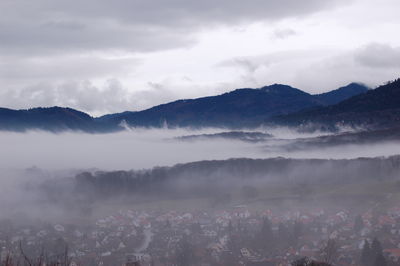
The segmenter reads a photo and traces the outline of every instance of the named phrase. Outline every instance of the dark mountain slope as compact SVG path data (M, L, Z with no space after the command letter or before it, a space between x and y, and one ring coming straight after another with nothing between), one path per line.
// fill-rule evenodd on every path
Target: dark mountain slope
M117 124L124 120L130 125L137 126L162 126L165 122L172 126L217 126L238 127L259 125L266 117L270 117L275 115L286 114L306 108L316 106L322 103L309 94L297 89L284 85L275 84L275 85L265 87L258 89L238 89L221 95L187 100L181 100L161 105L139 112L127 112L99 118L99 120L111 122Z
M333 105L352 97L366 92L370 89L369 88L361 84L357 83L352 83L348 85L326 93L315 95L314 96L318 99L325 105Z
M37 129L55 132L67 130L78 130L90 132L104 131L108 127L100 123L96 122L92 117L87 114L70 108L54 107L48 108L36 108L24 110L13 110L4 108L0 108L0 130L19 131L23 131L31 129Z
M332 106L315 108L311 110L302 111L292 114L276 117L268 121L277 124L295 126L313 125L319 127L334 129L338 124L357 127L376 128L387 128L400 126L400 79L394 81L363 94L358 95Z
M364 90L360 85L351 85L332 92L314 96L286 85L275 84L258 89L239 89L220 95L187 100L180 100L154 107L146 110L135 112L126 112L106 115L98 118L93 118L85 113L73 109L57 107L45 108L36 108L25 110L0 109L0 130L21 131L33 129L47 130L55 132L67 130L78 130L88 132L109 132L123 129L120 122L126 122L129 126L158 127L166 125L184 127L228 127L232 128L253 127L261 125L268 117L283 115L304 109L329 104Z

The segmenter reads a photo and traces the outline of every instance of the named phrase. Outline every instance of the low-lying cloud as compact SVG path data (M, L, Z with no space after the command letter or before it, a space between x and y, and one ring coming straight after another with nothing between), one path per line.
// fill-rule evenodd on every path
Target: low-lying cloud
M313 135L297 133L289 129L275 129L265 130L276 136L266 142L259 142L255 143L223 139L204 139L196 141L179 141L176 137L187 135L221 132L223 130L211 129L205 129L201 131L196 131L184 129L138 129L110 134L63 133L57 134L35 131L20 133L0 132L1 155L0 168L15 169L22 169L34 166L45 169L84 169L95 168L105 170L118 170L143 169L158 166L171 166L175 164L204 160L220 160L232 158L268 158L281 156L291 158L333 158L337 159L348 158L386 156L397 154L400 149L400 143L383 143L371 145L357 145L319 148L315 146L309 149L291 150L286 149L288 143L292 142L299 137L312 137ZM317 131L314 135L319 135Z
M221 133L221 129L190 130L186 129L136 129L110 134L90 134L69 132L58 134L36 131L22 133L0 132L0 207L2 211L0 218L14 218L20 221L27 221L27 217L32 218L63 220L82 218L91 218L84 208L92 208L102 214L104 209L113 209L113 203L99 201L110 196L121 201L118 206L123 208L128 195L132 197L130 204L147 196L141 189L132 194L117 185L105 188L109 195L100 194L97 200L90 192L96 192L95 179L89 179L89 188L75 187L74 176L84 171L95 173L99 171L136 170L132 172L118 172L110 173L109 178L124 178L128 175L154 178L166 176L172 178L171 186L163 187L169 191L179 191L182 195L193 196L195 192L211 198L221 192L213 185L215 195L211 193L210 184L218 184L219 189L236 187L238 189L245 185L268 186L269 182L288 182L289 187L293 187L292 181L299 182L317 180L331 180L330 177L345 177L350 170L354 181L366 171L362 168L369 162L347 161L340 162L346 167L340 170L333 168L337 163L330 161L300 160L287 160L279 157L302 159L347 159L396 155L400 149L400 142L392 142L358 145L344 145L321 148L287 149L287 145L299 138L307 138L323 135L318 132L302 134L286 128L276 128L260 129L275 135L263 142L249 142L236 140L200 138L190 141L183 141L175 138L186 135ZM266 161L241 159L218 162L210 162L210 160L226 160L231 158L274 159ZM386 169L375 168L374 171L389 171L393 165ZM204 160L209 161L186 165L181 164ZM159 168L159 166L173 166L177 164L182 165L171 168ZM83 200L80 196L86 196L93 201ZM89 190L80 194L76 189ZM281 162L290 162L290 168ZM123 195L118 194L118 190L125 191ZM166 195L164 190L164 196L168 198L174 195ZM112 179L107 180L113 184Z

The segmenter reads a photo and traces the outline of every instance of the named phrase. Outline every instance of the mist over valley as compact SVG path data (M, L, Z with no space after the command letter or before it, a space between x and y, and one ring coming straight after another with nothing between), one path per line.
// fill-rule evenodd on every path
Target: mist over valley
M215 0L162 1L158 0L11 1L3 0L0 4L0 208L0 266L400 266L400 34L400 2L396 0L332 0L328 1L302 0L261 1Z

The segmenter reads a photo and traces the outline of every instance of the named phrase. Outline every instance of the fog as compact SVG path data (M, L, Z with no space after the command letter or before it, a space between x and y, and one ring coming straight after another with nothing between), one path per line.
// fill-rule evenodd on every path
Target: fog
M285 128L263 128L262 132L271 133L274 137L263 142L244 142L239 140L225 139L201 139L194 141L178 141L176 137L188 135L218 133L224 130L218 129L190 130L186 129L135 129L118 133L108 134L91 134L70 132L57 134L35 131L24 133L0 132L0 168L7 169L22 169L35 166L39 168L52 170L61 169L84 169L95 168L103 170L122 170L150 168L156 166L171 166L175 164L195 161L234 158L268 158L281 156L291 158L350 158L365 157L388 156L396 154L400 149L400 142L358 145L341 146L321 149L317 148L294 150L282 148L300 138L308 138L327 134L318 132L304 134Z
M70 198L81 197L74 194L74 178L82 172L92 173L102 182L106 181L107 188L112 186L121 175L118 171L123 170L122 174L134 179L162 178L168 181L169 193L175 196L180 193L187 196L198 194L202 197L215 197L220 191L239 190L244 186L267 187L280 181L280 185L291 187L293 184L285 183L295 179L297 183L329 179L343 181L346 175L354 179L371 175L373 169L365 170L369 164L356 160L343 163L343 168L339 171L336 166L342 162L330 162L328 159L350 159L365 157L386 157L399 154L400 142L383 142L354 145L308 146L297 146L296 142L330 134L325 132L301 133L288 128L260 128L252 132L261 132L273 135L259 141L223 138L208 138L203 134L217 134L226 131L212 128L198 130L184 129L146 129L136 128L117 133L107 134L93 134L70 132L56 134L39 131L32 131L24 133L0 132L0 206L2 210L0 218L25 215L37 218L50 218L65 219L65 213L75 217L81 216L80 207L95 206L96 198L100 195L104 200L104 194L117 198L121 192L118 186L106 191L96 192L97 181L90 181L88 187L92 198L81 206ZM275 164L274 158L301 159L327 159L322 162L289 160L287 165L278 160ZM272 161L248 161L241 159L235 162L231 158L267 159L272 157ZM199 137L186 142L177 137L190 135ZM134 201L140 201L145 195L136 193ZM99 171L106 173L111 179L104 179ZM198 161L199 164L184 164ZM222 160L214 164L211 160ZM204 190L212 194L203 194Z
M91 134L74 132L54 133L32 131L24 133L0 132L0 242L7 251L19 254L19 240L32 258L38 257L41 251L34 247L40 245L59 260L60 249L69 245L77 261L84 262L88 254L96 254L96 260L110 258L108 265L123 264L126 254L157 252L162 259L166 247L161 244L166 234L183 239L188 231L194 243L205 236L196 234L193 228L211 228L224 238L229 224L220 225L220 213L229 214L231 223L248 227L250 231L235 229L241 245L248 245L268 255L279 256L288 247L300 248L305 242L282 236L275 230L272 235L279 236L283 246L272 252L257 235L263 231L260 225L265 223L265 213L274 213L274 228L278 222L291 230L303 212L308 216L310 209L320 214L313 221L323 227L331 223L330 216L321 213L349 213L346 223L350 223L363 211L384 206L388 209L398 205L400 181L400 145L395 134L372 135L345 134L337 136L326 132L300 133L289 128L261 128L254 130L228 132L224 129L149 129L133 128L119 133L103 134ZM308 225L304 234L314 235L316 246L324 245L327 235L321 231L316 236ZM196 248L203 248L214 241L211 237L206 244L198 243ZM246 218L233 216L238 213L251 215ZM190 217L186 222L178 221L182 217ZM179 253L179 245L171 248ZM360 235L350 241L360 241ZM171 222L173 230L165 226ZM107 242L112 237L118 242ZM82 253L82 244L88 253ZM143 266L151 265L144 260ZM214 260L206 257L205 262ZM337 228L343 227L339 221Z
M280 156L284 157L301 159L308 158L333 159L350 159L362 157L383 157L395 155L398 155L400 150L400 141L396 142L386 142L371 144L361 144L339 145L334 146L321 148L313 147L295 150L290 150L282 149L279 144L281 145L283 141L279 141L279 143L264 147L264 152L272 157L276 157ZM285 146L290 145L290 141L284 141Z
M43 132L13 133L0 133L0 143L1 147L0 156L0 168L24 168L34 166L46 169L64 169L97 168L105 170L121 170L149 168L159 165L167 165L207 159L223 159L233 157L262 157L262 152L249 143L226 141L222 140L196 143L173 141L174 137L190 133L185 130L146 130L138 129L119 133L108 134L63 133L57 134ZM211 130L202 130L201 132L211 132Z

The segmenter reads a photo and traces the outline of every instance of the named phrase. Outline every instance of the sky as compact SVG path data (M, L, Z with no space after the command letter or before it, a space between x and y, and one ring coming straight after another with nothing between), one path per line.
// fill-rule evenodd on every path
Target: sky
M87 112L93 116L128 110L141 110L155 105L182 98L191 98L219 94L238 88L247 87L256 88L276 83L287 84L310 93L319 93L331 90L352 82L359 82L374 87L400 76L400 36L398 32L400 24L400 1L396 0L248 0L87 0L83 1L67 0L0 0L0 106L19 109L41 106L67 106Z

